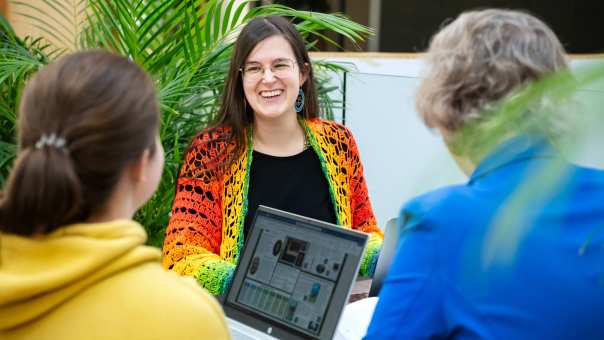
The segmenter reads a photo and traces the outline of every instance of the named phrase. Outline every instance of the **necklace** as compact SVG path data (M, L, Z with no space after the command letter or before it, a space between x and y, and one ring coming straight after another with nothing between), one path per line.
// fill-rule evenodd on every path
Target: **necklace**
M306 131L304 131L304 142L303 151L307 150L311 145L310 146L310 142L306 133Z

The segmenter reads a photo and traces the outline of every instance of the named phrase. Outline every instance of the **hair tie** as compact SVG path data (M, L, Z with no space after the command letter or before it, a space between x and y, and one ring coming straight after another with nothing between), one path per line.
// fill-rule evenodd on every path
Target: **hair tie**
M69 152L68 151L66 147L66 140L62 137L57 136L54 132L49 135L43 134L40 138L35 144L36 149L41 149L47 146L56 148L61 150L65 152Z

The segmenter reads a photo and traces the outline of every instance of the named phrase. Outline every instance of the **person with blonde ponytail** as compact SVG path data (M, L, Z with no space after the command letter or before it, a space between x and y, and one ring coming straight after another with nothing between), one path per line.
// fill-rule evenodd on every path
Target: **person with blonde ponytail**
M163 150L159 138L159 108L152 80L142 69L124 57L101 51L85 51L66 56L39 71L27 84L20 103L18 127L18 154L0 200L0 339L225 339L229 336L222 310L214 298L194 283L160 268L160 250L145 246L146 234L142 226L132 220L135 211L149 199L158 186L164 161Z

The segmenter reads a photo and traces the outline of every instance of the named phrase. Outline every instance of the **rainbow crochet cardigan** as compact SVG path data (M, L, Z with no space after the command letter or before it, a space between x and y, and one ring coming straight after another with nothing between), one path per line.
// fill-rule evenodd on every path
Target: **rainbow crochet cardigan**
M170 221L166 230L163 251L163 266L180 274L192 276L213 295L222 294L230 282L244 242L243 235L244 222L247 209L247 197L249 174L252 157L252 147L249 141L245 152L227 168L218 166L232 155L234 144L225 142L226 132L224 128L215 128L204 131L193 141L179 175ZM323 171L327 179L338 225L369 233L370 239L361 263L360 276L369 276L373 274L383 239L383 234L377 226L370 202L357 147L350 131L338 123L316 118L311 120L301 120L313 150L318 154Z

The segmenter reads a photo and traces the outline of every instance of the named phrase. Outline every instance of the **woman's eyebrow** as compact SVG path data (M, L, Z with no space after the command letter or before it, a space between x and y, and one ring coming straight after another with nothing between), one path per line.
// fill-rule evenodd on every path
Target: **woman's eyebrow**
M278 57L280 58L276 58L272 60L271 59L271 63L273 63L277 62L290 60L290 58L282 57ZM245 65L254 64L261 64L261 62L252 60L252 61L245 62Z

